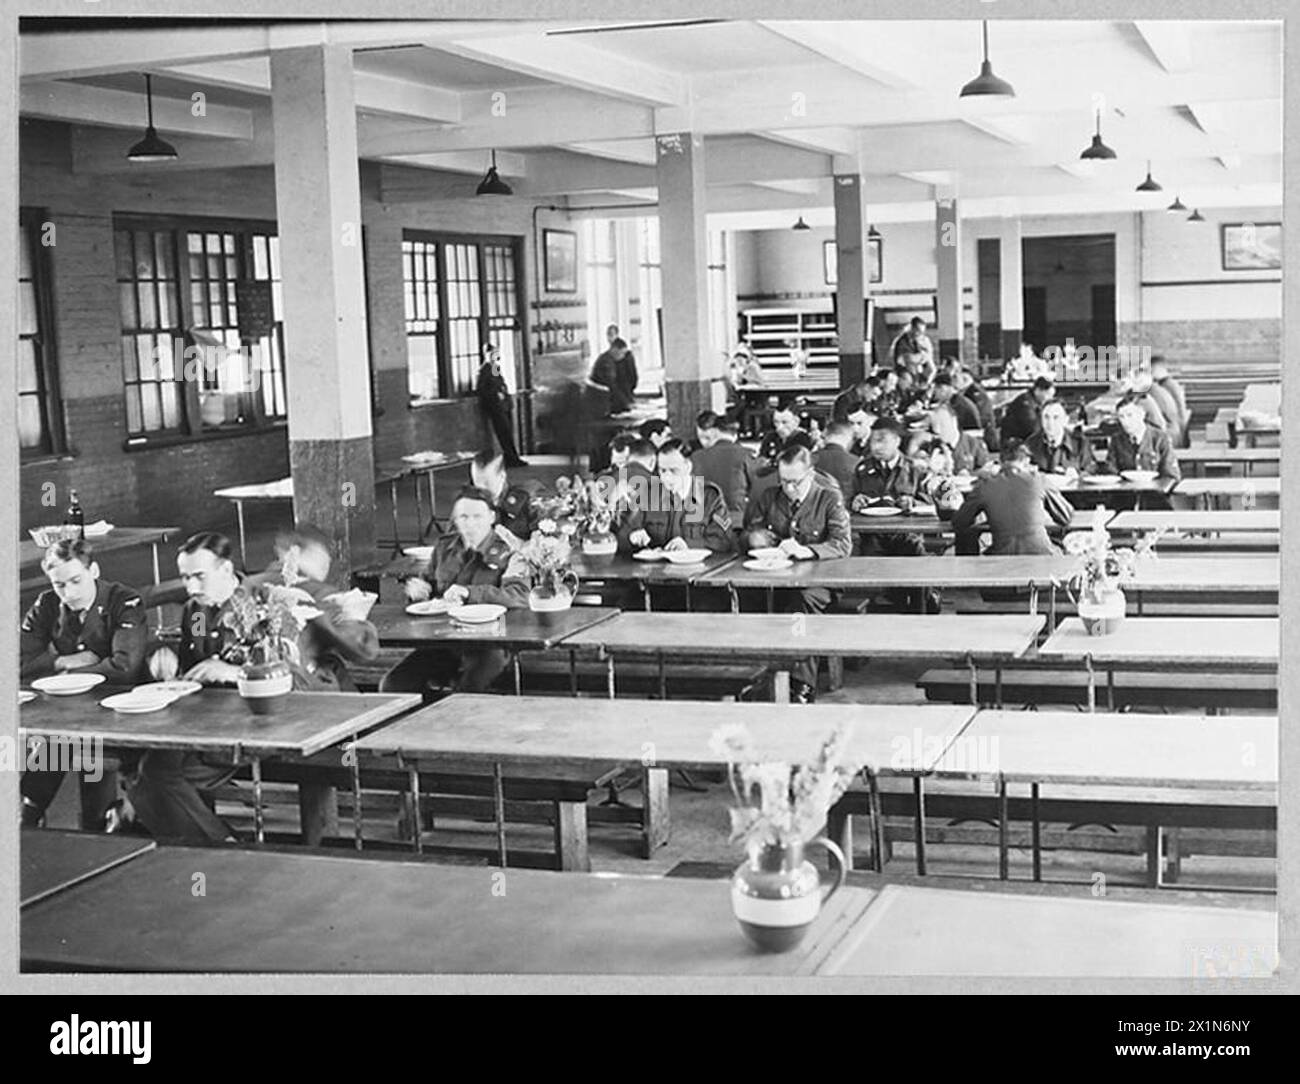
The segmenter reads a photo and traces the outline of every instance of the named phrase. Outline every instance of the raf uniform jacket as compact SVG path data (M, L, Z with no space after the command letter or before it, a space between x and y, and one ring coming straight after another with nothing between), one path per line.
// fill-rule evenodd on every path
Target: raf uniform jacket
M1062 473L1071 468L1082 474L1088 474L1094 471L1095 463L1090 443L1079 430L1068 431L1063 435L1061 443L1054 447L1050 446L1044 433L1040 428L1025 441L1025 447L1038 470L1043 473Z
M990 554L1053 554L1057 552L1046 533L1049 520L1063 527L1070 523L1073 509L1069 502L1036 473L1004 468L999 475L982 480L971 492L953 517L953 526L958 535L971 531L979 514L983 512L993 537L993 544L986 552Z
M517 486L508 486L500 498L494 505L498 524L505 527L522 540L528 541L540 517L533 506L530 493L524 488Z
M733 551L732 522L722 489L700 477L693 480L693 491L684 498L671 493L662 485L657 487L658 498L651 507L634 509L618 531L619 548L623 553L636 549L630 541L630 534L643 529L650 535L650 547L661 547L679 536L692 548L702 548L721 553Z
M691 458L694 472L721 489L734 525L742 521L757 465L755 456L734 440L718 440L712 447L699 449Z
M495 409L500 406L509 406L510 396L509 390L503 375L488 362L484 362L477 373L476 392L477 396L484 408Z
M926 471L900 453L896 462L892 468L872 456L863 459L856 469L853 496L864 496L869 502L886 498L895 499L904 496L915 498L923 497L922 485Z
M827 443L813 458L814 467L833 478L839 486L846 503L854 493L854 484L855 472L861 460L860 456L856 455L836 444Z
M1035 398L1032 389L1027 389L1014 398L1008 405L1002 419L1000 435L1003 442L1010 440L1024 441L1038 429L1041 410L1041 406Z
M468 588L466 602L470 604L493 603L513 608L526 606L531 583L526 561L493 532L477 547L468 549L458 532L441 537L436 544L429 566L421 576L433 586L435 597L441 597L450 586L459 585Z
M56 657L86 651L92 651L102 661L91 666L76 669L76 673L103 674L110 684L133 684L141 679L147 636L143 606L137 592L122 584L99 580L94 600L83 617L75 614L62 604L53 589L43 591L22 620L20 635L20 680L25 681L56 673L54 662Z
M853 549L849 519L841 494L830 486L814 482L806 498L796 506L792 504L781 486L775 486L762 491L750 502L745 519L745 531L766 530L779 540L790 538L810 548L817 559L831 559L849 556Z
M1107 462L1109 467L1118 473L1128 470L1155 470L1163 478L1181 479L1181 471L1168 433L1148 426L1139 442L1134 442L1128 434L1122 431L1111 436L1109 441Z
M222 623L222 619L231 610L229 601L219 606L206 606L192 598L187 600L182 610L180 626L181 639L177 649L180 677L201 660L213 657L237 664L243 661L243 652L233 631Z
M800 428L791 433L789 437L784 438L774 429L770 430L763 436L757 455L763 466L769 468L774 468L780 453L793 439L802 439L811 451L813 446L811 437L806 430Z

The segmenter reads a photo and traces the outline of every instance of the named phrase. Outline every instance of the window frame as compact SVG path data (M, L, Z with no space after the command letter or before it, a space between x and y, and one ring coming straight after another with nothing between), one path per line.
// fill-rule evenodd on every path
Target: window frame
M49 247L40 243L39 237L44 224L51 221L47 207L20 206L18 243L23 244L26 238L35 304L36 332L34 336L25 336L19 330L17 342L26 337L32 340L36 354L35 368L38 385L37 393L43 414L45 438L42 446L20 449L20 462L25 463L65 456L69 451L64 417L59 370L58 346L55 321L53 267Z
M123 231L170 231L173 240L177 295L176 300L177 324L186 349L193 346L191 332L211 330L194 324L192 286L197 280L191 277L187 239L189 233L233 233L237 235L236 246L237 272L253 267L252 236L279 237L278 222L273 219L125 212L114 212L112 216L114 255L116 261L116 233ZM264 434L287 428L288 360L283 341L283 321L279 321L272 334L280 336L281 365L285 381L286 413L284 417L263 414L258 397L251 397L244 423L208 428L202 423L199 382L184 380L184 357L176 359L175 365L181 372L181 426L172 429L130 433L127 411L125 371L122 375L122 407L127 427L123 445L128 452L165 446ZM123 334L118 313L118 338ZM115 271L114 283L119 284Z

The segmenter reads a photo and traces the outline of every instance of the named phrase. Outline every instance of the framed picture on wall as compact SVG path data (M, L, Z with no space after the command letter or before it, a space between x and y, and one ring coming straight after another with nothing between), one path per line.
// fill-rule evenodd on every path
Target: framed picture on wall
M1282 232L1280 223L1225 223L1221 225L1221 241L1222 267L1224 271L1277 270L1282 269Z
M550 293L577 293L577 234L568 230L543 229L544 280L544 290Z
M870 238L868 241L866 267L868 284L877 284L883 281L883 265L881 238ZM823 268L825 285L834 286L838 285L837 266L837 244L833 241L824 241L823 246Z

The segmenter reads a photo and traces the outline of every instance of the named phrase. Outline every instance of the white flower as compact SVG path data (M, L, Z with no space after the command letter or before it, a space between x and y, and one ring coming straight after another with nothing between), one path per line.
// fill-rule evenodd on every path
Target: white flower
M323 615L322 611L314 606L310 605L300 604L291 607L291 612L294 619L300 626L304 626L311 621Z
M551 534L555 532L556 528L556 523L553 519L545 518L538 521L538 530L544 534Z

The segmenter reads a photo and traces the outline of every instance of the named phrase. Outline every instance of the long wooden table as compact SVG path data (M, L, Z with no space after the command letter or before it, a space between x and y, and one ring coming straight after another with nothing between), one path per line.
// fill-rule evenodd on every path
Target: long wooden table
M235 691L210 687L172 702L168 707L152 713L123 715L100 707L93 695L55 697L42 694L19 709L19 732L22 739L41 737L82 747L90 744L98 757L104 748L171 749L227 756L234 762L249 760L253 779L255 836L260 843L264 837L261 761L269 757L304 758L420 706L418 694L385 694L292 692L275 715L255 715L245 706Z
M851 530L855 534L890 534L953 535L951 519L941 519L936 513L926 512L892 516L868 516L857 512L850 515ZM1095 509L1079 509L1074 512L1068 530L1090 529L1094 521ZM1105 518L1110 518L1115 513L1109 512Z
M1280 477L1220 477L1216 478L1184 478L1173 491L1177 494L1202 503L1207 510L1217 506L1221 500L1226 499L1230 501L1234 498L1280 497Z
M1192 477L1202 472L1210 465L1222 465L1231 468L1240 467L1244 476L1250 477L1256 464L1279 463L1281 448L1231 447L1219 444L1196 444L1187 448L1175 449L1175 454L1182 468L1191 468Z
M594 556L575 554L570 565L582 582L599 581L633 584L641 590L643 609L652 610L651 588L657 586L672 586L685 588L687 610L691 604L691 588L711 572L735 562L738 558L732 553L711 553L704 561L689 565L678 564L664 560L654 561L639 560L629 555Z
M1040 615L826 615L628 613L567 638L562 646L571 650L593 652L607 660L611 698L615 687L615 658L622 653L648 654L673 658L757 659L767 663L785 662L814 656L907 658L942 657L964 660L970 668L972 703L976 700L979 662L994 665L1000 675L1002 665L1021 656L1032 646L1046 619ZM788 700L789 671L778 670L773 690L778 701Z
M1280 625L1278 618L1175 618L1143 617L1126 619L1115 632L1102 636L1089 636L1079 618L1065 620L1038 649L1038 657L1084 663L1088 676L1088 710L1096 710L1096 667L1107 670L1108 708L1113 709L1113 674L1116 669L1184 669L1232 671L1246 669L1267 672L1278 668Z
M931 767L935 778L988 779L997 782L999 799L999 868L1002 879L1008 878L1008 784L1030 784L1033 880L1040 880L1041 868L1038 805L1042 786L1076 784L1272 794L1275 808L1278 783L1278 720L1276 716L1175 716L1132 713L1016 712L982 710L961 733L962 748L980 751L986 756L938 757ZM1157 852L1152 857L1158 886L1162 864L1157 831Z
M24 912L19 939L23 970L78 969L129 971L317 973L772 975L814 974L872 903L874 891L846 886L834 895L798 949L776 955L759 953L745 938L733 917L726 882L464 867L232 849L162 848L36 904ZM196 902L191 894L195 870L205 873L206 895Z
M1143 532L1163 529L1183 533L1234 533L1245 532L1277 534L1280 530L1280 511L1274 510L1224 511L1174 510L1122 511L1111 521L1109 528L1114 532Z
M1083 894L1076 898L967 891L888 884L822 967L822 973L834 975L956 975L1033 977L1182 978L1267 977L1277 965L1277 916L1272 911L1197 905L1124 902Z
M477 764L493 774L499 860L506 866L502 782L505 769L551 770L623 763L640 766L647 809L654 806L653 828L647 823L646 856L668 836L667 773L670 768L707 769L726 766L727 760L710 743L717 728L729 724L744 724L763 759L798 764L815 760L826 737L839 725L848 725L851 735L845 762L866 771L876 802L872 808L873 825L879 833L877 774L912 775L927 773L971 719L974 708L930 705L821 705L813 712L800 705L745 702L563 700L552 697L503 698L488 695L456 694L355 742L353 749L370 756L395 756L411 775L410 791L419 801L419 772L436 770L440 761Z
M30 829L19 832L20 865L20 907L25 908L43 899L150 851L156 846L154 840L137 837L48 829Z

